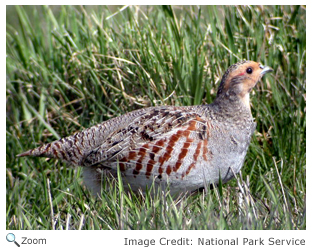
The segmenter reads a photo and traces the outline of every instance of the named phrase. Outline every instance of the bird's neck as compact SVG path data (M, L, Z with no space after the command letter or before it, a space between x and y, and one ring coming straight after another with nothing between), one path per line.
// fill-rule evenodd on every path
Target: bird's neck
M249 94L246 94L244 98L238 95L226 93L221 93L223 94L219 94L211 105L216 115L222 119L229 119L236 118L240 117L245 119L252 118L250 107Z

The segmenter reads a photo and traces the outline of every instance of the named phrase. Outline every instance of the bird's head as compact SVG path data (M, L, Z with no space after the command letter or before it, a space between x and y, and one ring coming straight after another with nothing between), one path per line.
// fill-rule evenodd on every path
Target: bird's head
M238 96L243 102L247 107L250 107L249 100L249 94L252 89L261 78L265 74L269 72L274 71L269 67L253 61L241 61L229 67L223 76L222 80L218 89L217 97L222 96Z

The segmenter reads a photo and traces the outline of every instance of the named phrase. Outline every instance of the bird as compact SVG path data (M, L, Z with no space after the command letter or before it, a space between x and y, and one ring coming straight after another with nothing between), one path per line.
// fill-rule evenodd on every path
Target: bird
M256 126L250 107L250 92L265 73L272 72L272 68L253 61L243 60L229 67L224 74L219 85L215 99L212 103L192 106L158 106L139 109L111 119L83 130L72 135L43 145L20 154L16 157L30 156L55 158L67 162L71 165L83 167L83 177L85 185L95 194L101 194L104 178L121 178L125 190L144 193L152 187L163 190L168 189L171 195L194 192L215 184L225 183L233 178L242 168L249 145Z

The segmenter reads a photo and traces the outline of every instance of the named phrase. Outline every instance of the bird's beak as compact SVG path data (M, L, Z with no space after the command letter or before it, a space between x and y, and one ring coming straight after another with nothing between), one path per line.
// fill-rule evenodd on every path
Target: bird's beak
M262 69L261 74L262 76L267 73L270 72L271 72L274 70L268 66L264 66L260 64L260 68Z

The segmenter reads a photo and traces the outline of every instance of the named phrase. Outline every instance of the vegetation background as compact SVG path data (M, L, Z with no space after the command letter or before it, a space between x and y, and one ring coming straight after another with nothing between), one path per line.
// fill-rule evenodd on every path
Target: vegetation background
M93 6L7 6L6 65L6 229L227 229L306 229L306 6ZM267 75L256 87L251 94L252 112L258 124L240 177L224 185L197 195L175 199L160 192L156 198L135 196L124 192L119 181L108 181L105 185L109 188L101 198L94 198L82 184L81 168L74 168L62 162L40 158L16 158L17 154L111 118L142 107L161 105L194 105L212 102L224 71L232 64L242 59L247 59L261 62L272 67L275 72Z

